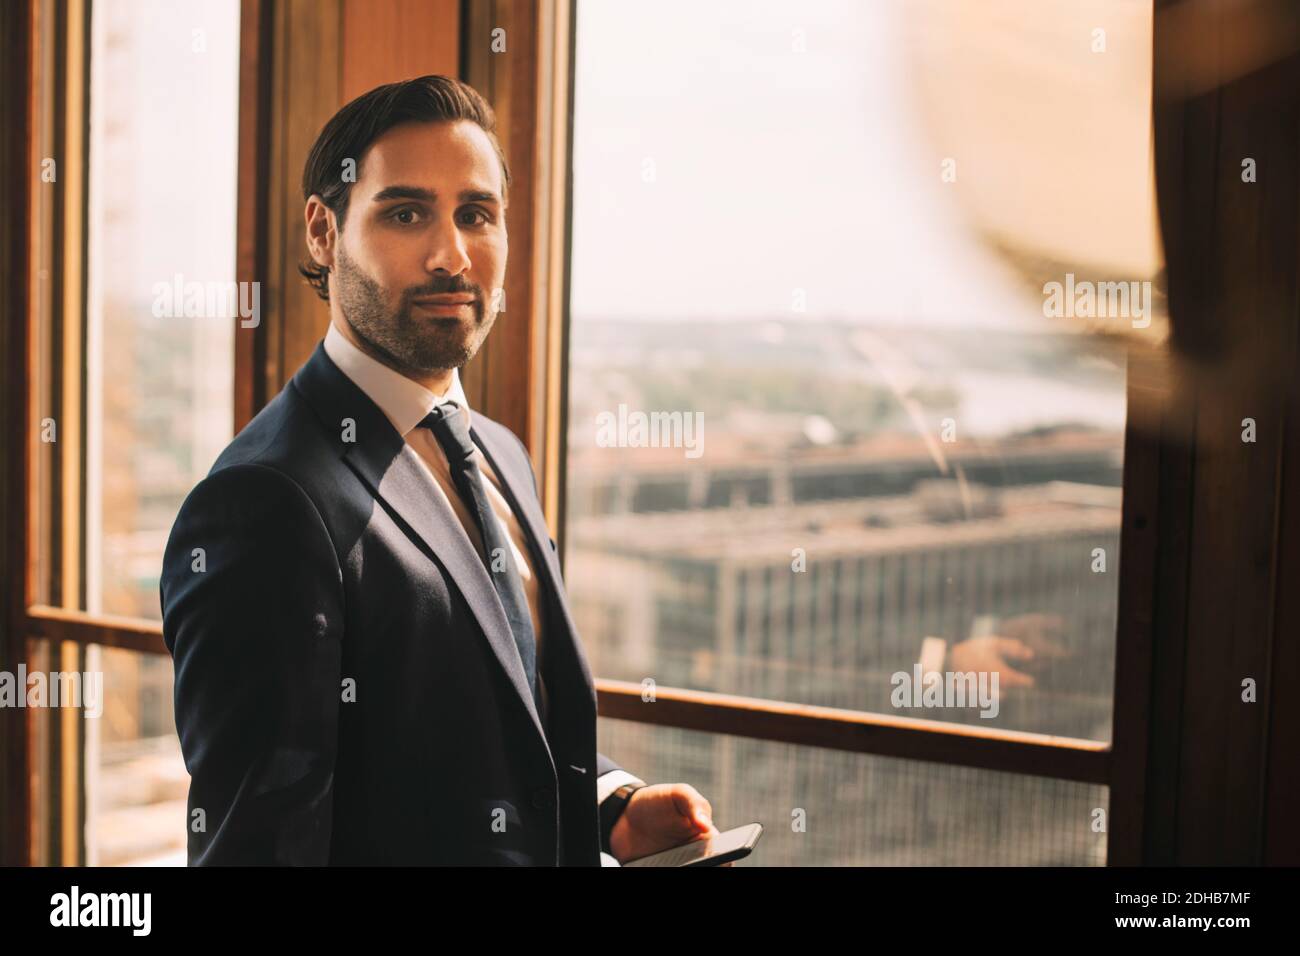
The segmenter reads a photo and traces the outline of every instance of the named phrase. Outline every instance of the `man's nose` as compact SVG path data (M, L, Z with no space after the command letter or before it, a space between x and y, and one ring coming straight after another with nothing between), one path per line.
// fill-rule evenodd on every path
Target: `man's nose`
M452 218L440 219L438 226L431 233L432 245L426 258L425 267L427 271L444 270L454 276L460 274L468 269L471 263L467 252L463 232Z

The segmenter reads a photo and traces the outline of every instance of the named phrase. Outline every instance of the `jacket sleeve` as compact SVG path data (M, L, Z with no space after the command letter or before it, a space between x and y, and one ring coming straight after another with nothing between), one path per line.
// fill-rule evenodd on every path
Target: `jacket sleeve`
M598 809L618 788L630 783L645 786L645 781L624 770L603 754L597 753L597 768L596 791ZM600 851L613 857L612 850L607 841L602 827ZM622 813L620 808L612 819L617 820Z
M597 752L597 803L598 807L618 788L630 782L645 786L644 781L627 771L607 756ZM532 481L535 497L540 496L535 474L527 448L513 432L508 432L516 441L525 466ZM556 550L556 541L551 537L550 543L551 549ZM608 846L602 846L602 851L609 852Z
M610 772L623 770L623 768L604 754L597 752L597 777L602 776Z
M191 865L325 865L329 858L341 675L343 612L341 571L329 535L314 504L292 479L264 465L242 464L213 473L194 489L180 511L166 547L160 585L165 643L173 656L175 720L189 776L188 858Z

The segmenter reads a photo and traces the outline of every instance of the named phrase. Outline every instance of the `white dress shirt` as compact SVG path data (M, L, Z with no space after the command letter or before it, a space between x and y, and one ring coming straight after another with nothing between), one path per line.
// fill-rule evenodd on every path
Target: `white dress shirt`
M427 414L440 403L454 400L464 412L467 425L471 424L470 410L456 369L452 370L452 382L444 394L438 395L359 350L331 322L323 347L334 364L380 408L407 445L403 452L414 455L430 478L430 495L436 507L447 507L452 511L480 556L485 556L482 538L475 519L455 487L444 450L430 429L418 427ZM485 485L495 517L510 547L523 584L536 635L539 684L545 706L546 690L540 679L543 658L544 634L541 596L523 528L502 492L500 479L477 446L473 457L486 480ZM597 778L597 804L626 783L645 784L627 771L612 771Z

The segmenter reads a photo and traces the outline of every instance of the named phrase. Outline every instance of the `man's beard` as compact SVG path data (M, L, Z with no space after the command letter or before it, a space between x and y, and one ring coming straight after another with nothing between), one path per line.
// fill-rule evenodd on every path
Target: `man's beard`
M460 277L436 277L427 286L405 289L395 312L390 311L383 288L350 259L340 246L336 262L334 290L345 318L360 338L399 369L424 373L462 367L474 356L495 320L496 310L485 315L486 304L481 288ZM468 293L474 295L472 328L467 335L462 319L447 317L416 318L412 314L412 300L417 297L448 293Z

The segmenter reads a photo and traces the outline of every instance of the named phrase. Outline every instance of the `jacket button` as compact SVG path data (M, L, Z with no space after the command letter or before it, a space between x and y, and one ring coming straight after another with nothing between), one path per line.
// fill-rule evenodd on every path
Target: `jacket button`
M540 809L548 809L554 807L554 799L552 791L550 787L537 787L532 794L532 803L535 808Z

